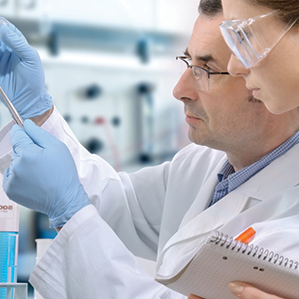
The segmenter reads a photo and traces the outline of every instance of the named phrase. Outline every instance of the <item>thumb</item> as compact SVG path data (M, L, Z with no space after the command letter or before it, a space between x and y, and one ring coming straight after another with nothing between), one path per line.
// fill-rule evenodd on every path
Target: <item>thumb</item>
M19 154L24 146L33 144L32 140L31 139L19 125L14 125L11 131L10 136L10 141L13 148L13 150L15 154Z
M36 55L34 49L30 46L25 38L16 28L16 27L11 24L7 21L1 20L0 25L0 37L6 45L14 51L20 58L26 60L24 61L32 60L35 56Z
M277 296L266 293L252 286L242 282L233 282L228 285L228 286L231 292L237 297L243 299L253 299L251 298L260 299L282 299L282 298Z
M49 133L35 124L34 122L29 119L26 119L24 122L24 129L25 131L35 144L41 147L46 148L47 148L49 144L55 144L56 140L56 138L54 137Z

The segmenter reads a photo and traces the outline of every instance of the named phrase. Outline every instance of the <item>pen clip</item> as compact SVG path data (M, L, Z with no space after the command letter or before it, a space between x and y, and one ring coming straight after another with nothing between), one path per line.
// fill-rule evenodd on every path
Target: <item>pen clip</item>
M24 123L23 119L22 118L17 111L9 99L6 95L2 88L0 86L0 93L4 101L13 117L13 118L18 125L23 129L24 129L23 123Z

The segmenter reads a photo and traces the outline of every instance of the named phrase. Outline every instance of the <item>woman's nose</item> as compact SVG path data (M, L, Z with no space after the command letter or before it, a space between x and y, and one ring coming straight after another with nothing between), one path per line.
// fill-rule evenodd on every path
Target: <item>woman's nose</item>
M250 71L250 69L245 68L241 62L233 55L231 55L228 65L228 72L233 76L243 76L243 77L247 75Z

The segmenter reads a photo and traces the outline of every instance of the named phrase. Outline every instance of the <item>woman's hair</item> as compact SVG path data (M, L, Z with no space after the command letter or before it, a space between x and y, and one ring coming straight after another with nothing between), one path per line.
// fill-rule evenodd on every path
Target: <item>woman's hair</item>
M295 21L299 16L299 0L246 0L248 4L254 5L258 5L262 6L267 7L273 10L279 10L279 17L283 22L288 23L291 21ZM198 7L199 13L203 14L207 16L213 17L219 13L223 13L222 8L221 0L201 0ZM299 26L299 20L297 20L296 25Z
M259 5L270 8L270 9L275 10L280 10L279 15L282 21L286 23L289 23L289 21L295 21L299 16L299 1L297 0L245 0L250 4L255 5ZM299 25L298 19L295 25Z

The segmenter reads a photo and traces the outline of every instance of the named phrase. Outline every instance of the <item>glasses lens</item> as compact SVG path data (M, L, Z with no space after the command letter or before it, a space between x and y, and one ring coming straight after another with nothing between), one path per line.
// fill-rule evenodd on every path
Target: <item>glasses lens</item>
M208 73L201 68L199 67L193 67L192 71L193 71L194 78L198 81L199 86L202 91L208 91L209 89L209 80Z
M177 60L177 69L179 73L179 74L181 77L186 70L187 68L187 63L181 59L179 58L175 59Z
M208 91L209 89L209 84L208 73L206 72L202 69L200 67L192 66L192 70L193 78L198 82L199 88L203 91ZM183 74L186 70L188 66L187 61L185 61L179 58L177 58L178 72L179 70L180 75L184 75Z
M222 26L220 28L225 41L230 49L233 55L239 59L244 66L244 67L249 68L257 62L259 58L259 56L254 49L250 41L246 32L241 28L233 28L236 26L230 26L226 27Z

